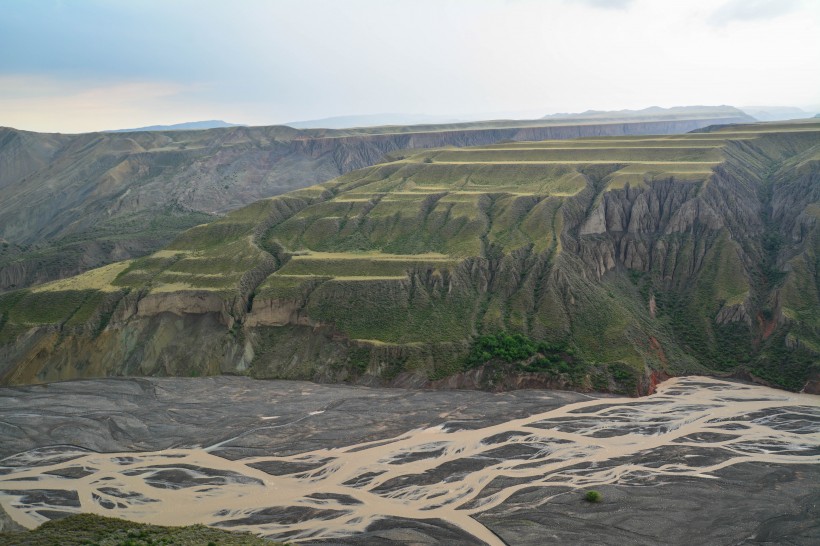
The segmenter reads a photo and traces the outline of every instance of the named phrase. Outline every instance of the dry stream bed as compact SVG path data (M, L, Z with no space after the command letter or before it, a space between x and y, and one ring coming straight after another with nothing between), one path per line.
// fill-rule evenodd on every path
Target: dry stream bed
M677 378L661 384L657 394L637 400L552 391L521 391L496 394L472 391L413 391L218 377L197 379L108 379L0 389L0 506L14 522L27 528L70 513L88 512L165 525L205 524L295 542L314 544L446 543L451 544L531 544L584 542L599 544L820 544L820 397L701 377ZM604 501L593 505L582 500L587 489L600 490Z

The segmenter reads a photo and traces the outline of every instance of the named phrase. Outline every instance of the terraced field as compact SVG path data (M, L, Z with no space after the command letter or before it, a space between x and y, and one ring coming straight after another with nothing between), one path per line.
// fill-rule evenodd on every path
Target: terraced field
M687 181L705 180L720 160L725 139L694 137L620 138L533 142L423 152L398 161L355 172L329 184L289 195L319 197L324 189L334 194L293 215L266 234L268 244L280 244L289 261L261 285L262 290L274 290L279 277L293 278L316 277L341 280L406 279L411 271L424 268L453 269L462 258L481 255L482 236L520 246L530 244L543 248L558 244L552 228L561 201L586 189L585 169L604 164L609 172L605 177L608 187L641 184L645 181L686 175ZM239 287L244 273L265 263L269 255L253 243L254 232L269 210L264 201L220 220L188 231L168 248L145 258L114 264L73 278L39 286L33 292L97 289L111 293L119 288L150 288L151 292L201 290L229 292ZM493 199L494 215L492 227L487 222L487 195Z
M705 181L722 158L722 149L727 140L693 135L688 138L614 138L535 142L430 151L347 175L328 187L335 197L305 209L268 232L268 243L280 245L287 253L299 254L260 286L263 297L282 300L292 297L302 277L301 292L316 290L316 280L343 282L378 281L383 291L389 291L384 282L402 283L419 274L442 279L455 274L458 264L465 258L486 255L493 246L509 252L528 247L537 252L554 252L560 248L560 234L563 224L561 209L565 200L587 189L590 174L599 178L600 189L642 187L656 180L674 178L696 183ZM382 328L361 324L363 318L347 317L348 328L367 339L406 342L428 340L431 333L423 328L407 336L408 326L415 322L402 313L392 320L389 311L375 313ZM449 325L476 311L448 301L448 309L440 308L436 320ZM355 286L342 291L352 295L342 308L356 308L372 287ZM455 340L468 333L463 328L453 328L435 338ZM313 310L338 324L339 311ZM430 251L438 254L431 260Z
M819 290L812 286L818 237L812 214L820 201L814 180L820 147L820 123L756 124L675 136L606 137L437 149L394 155L390 161L346 174L330 182L255 203L217 221L190 229L160 253L0 298L0 342L6 343L4 380L15 382L66 376L50 365L71 326L73 335L91 336L91 353L104 349L142 370L163 369L168 373L246 372L263 377L320 378L325 380L437 382L460 376L467 386L500 387L510 377L547 385L637 393L651 388L653 374L734 370L741 365L775 383L798 389L816 373ZM196 321L209 314L221 326L189 361L185 342L147 322L168 313ZM486 352L467 358L477 338L511 332L551 346L508 360ZM13 345L18 336L42 325L57 325L60 336L41 334L45 344ZM90 367L108 375L112 368L101 361ZM138 320L140 335L122 333ZM30 311L48 298L48 312Z

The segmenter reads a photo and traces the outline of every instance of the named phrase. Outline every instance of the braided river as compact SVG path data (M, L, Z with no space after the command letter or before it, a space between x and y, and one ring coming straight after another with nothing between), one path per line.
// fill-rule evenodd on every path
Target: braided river
M405 537L415 522L435 525L417 531L436 539L497 545L517 542L523 531L504 531L505 519L571 508L576 517L596 519L583 511L606 510L606 501L678 484L706 491L731 468L802 469L808 494L818 494L817 469L820 458L820 396L790 393L759 386L702 377L684 377L662 382L655 394L639 399L534 391L501 394L455 392L402 393L397 390L326 386L280 381L256 401L253 381L236 378L187 389L181 380L112 380L0 389L0 505L14 522L28 528L69 513L90 512L142 522L170 525L204 524L294 542L344 541L385 526L383 522L399 522L404 534L376 533L382 540ZM809 521L789 531L811 542L818 529ZM583 502L583 492L592 489L604 492L602 508ZM628 518L630 505L609 506ZM313 393L320 404L310 405ZM758 527L741 533L762 532Z

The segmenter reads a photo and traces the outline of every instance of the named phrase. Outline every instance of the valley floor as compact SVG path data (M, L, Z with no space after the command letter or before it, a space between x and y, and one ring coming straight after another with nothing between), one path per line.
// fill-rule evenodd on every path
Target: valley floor
M762 543L817 544L820 540L820 397L701 377L676 378L661 384L656 394L641 399L594 396L568 392L525 390L504 393L379 389L289 381L262 381L226 376L206 378L103 379L0 389L0 506L14 522L27 528L71 513L88 512L153 524L184 525L199 523L284 540L314 544L446 543L451 544L758 544ZM604 496L599 503L585 503L583 494L593 488Z

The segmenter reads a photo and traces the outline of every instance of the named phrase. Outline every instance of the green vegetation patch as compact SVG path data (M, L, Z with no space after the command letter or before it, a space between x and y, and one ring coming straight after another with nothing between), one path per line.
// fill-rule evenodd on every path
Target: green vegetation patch
M49 291L36 292L26 290L15 293L0 296L0 314L6 317L6 321L11 324L31 326L43 324L61 324L71 319L73 323L81 323L90 318L98 303L102 301L103 294L95 290L81 290Z
M308 313L312 318L333 324L350 338L394 343L462 341L472 335L472 322L464 317L472 317L477 303L473 293L454 290L449 294L443 284L435 288L428 286L413 286L408 280L334 280L322 283L311 295L308 304Z
M277 274L272 274L256 289L255 298L260 299L273 299L295 301L299 301L306 297L316 286L329 279L329 277L310 277L288 276Z
M111 292L119 289L111 283L130 266L131 261L123 261L97 268L75 276L37 286L31 289L34 292L53 292L68 291L95 290Z
M453 267L457 264L456 260L443 260L427 261L423 259L415 259L411 256L407 256L402 259L381 259L376 255L371 258L362 259L358 258L337 258L317 259L312 256L295 256L281 269L277 273L277 275L310 275L336 277L406 277L408 272L418 269L425 269L434 270Z
M196 250L172 249L158 252L150 256L134 260L117 275L111 284L118 287L139 288L149 288L156 291L191 290L231 291L237 288L241 279L245 273L270 259L269 255L254 244L250 234Z
M595 490L590 490L585 493L584 498L587 502L596 503L601 501L603 497L602 497L601 493Z
M467 367L472 368L482 364L494 358L498 358L508 362L524 360L534 355L540 350L542 345L520 334L499 333L499 334L481 336L474 342L466 362Z
M477 147L473 149L529 149L572 148L576 149L617 148L651 148L666 147L677 148L681 147L688 148L694 147L703 148L723 146L725 138L719 135L697 134L687 134L683 135L653 136L614 137L596 138L583 138L568 140L523 141Z
M249 533L234 532L197 525L182 527L171 527L137 523L121 519L106 517L90 514L75 514L62 519L47 522L35 529L29 531L8 533L0 533L0 542L8 546L78 546L82 545L95 546L138 546L161 545L194 546L277 546L278 543L257 537Z
M519 363L518 370L534 373L546 373L552 375L568 375L577 380L582 379L586 372L586 366L581 359L576 356L574 350L563 342L536 341L524 335L503 332L494 334L480 336L474 340L469 353L465 361L465 369L471 369L482 365L494 359L510 363Z
M557 147L543 148L503 148L492 150L468 148L442 152L436 155L435 161L440 162L567 162L617 162L624 163L646 161L654 162L705 161L717 162L721 159L720 148L712 146L700 147L696 146L660 147L575 147L568 143L562 148Z
M633 396L639 393L643 368L621 362L615 362L608 364L594 364L581 359L573 348L563 341L552 342L535 340L527 336L516 333L500 332L475 338L466 357L463 361L463 371L486 365L495 366L506 363L495 371L502 373L523 373L538 374L566 387L577 388L593 388L600 391L612 391Z
M173 250L203 249L224 244L227 241L235 240L241 237L249 235L254 228L254 224L242 222L243 223L224 221L218 221L213 223L195 227L185 232L175 239L167 248Z
M480 236L487 226L479 209L479 194L463 199L450 199L450 194L405 196L395 200L387 197L367 203L344 203L340 211L348 210L349 214L341 216L324 216L321 207L308 207L299 215L284 222L271 231L270 240L291 251L338 252L379 252L397 254L416 254L434 252L459 256L478 255L481 248Z
M794 391L799 391L806 383L807 378L817 376L820 372L820 360L817 348L809 346L804 339L791 333L781 331L767 339L760 352L747 367L748 371L754 376L775 385ZM791 335L791 343L786 342Z

